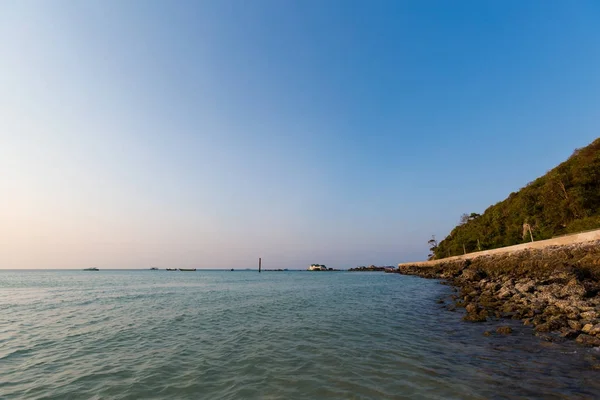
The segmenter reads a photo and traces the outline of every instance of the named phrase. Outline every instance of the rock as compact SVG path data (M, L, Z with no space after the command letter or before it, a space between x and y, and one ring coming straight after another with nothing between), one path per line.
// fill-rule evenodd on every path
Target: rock
M485 278L485 273L482 271L468 268L468 269L463 270L462 274L461 274L460 278L467 281L479 281L484 278Z
M585 311L580 314L580 318L586 320L594 320L598 318L598 313L595 311Z
M530 318L534 316L535 314L534 310L529 308L524 308L522 311L522 317L526 318Z
M522 320L523 324L536 326L536 335L554 341L577 337L582 344L594 345L596 339L600 339L600 240L585 245L555 246L543 250L531 249L515 253L480 257L474 260L443 261L430 267L410 266L399 268L400 273L438 279L445 276L456 297L451 304L450 299L438 297L440 306L452 310L458 307L465 307L464 321L479 322L495 316ZM487 336L497 335L495 328L483 334ZM545 332L556 332L560 334L550 334Z
M496 331L497 333L502 334L508 334L512 333L512 328L508 326L501 326L496 329Z
M476 313L479 309L478 305L475 303L470 303L465 306L465 311L466 309L467 313Z
M596 324L589 330L588 334L591 335L596 336L600 335L600 324Z
M516 307L513 304L509 303L505 303L503 307L502 306L502 311L505 313L512 313L516 311Z
M490 336L493 334L489 331L486 331L482 334L485 336Z
M560 320L561 319L552 319L547 322L537 325L535 329L538 332L550 332L559 330L563 325Z
M562 337L568 339L575 339L579 334L579 332L580 331L571 329L565 328L564 327L562 331L561 329L560 337Z
M509 297L512 296L513 293L512 292L508 287L504 286L498 292L496 296L500 299L504 299Z
M578 321L574 320L569 320L568 323L569 327L574 330L579 331L581 331L583 327L582 323Z
M505 287L514 287L514 280L508 276L507 275L504 279L503 277L503 282Z
M581 312L584 313L588 311L594 311L595 309L596 308L592 306L588 306L582 305L578 307Z
M550 277L550 280L554 282L561 283L570 282L573 278L573 274L574 272L572 268L568 267L569 268L559 268L555 269Z
M566 317L570 320L578 320L579 318L579 314L575 312L576 313L570 313L566 314Z
M587 325L584 325L582 329L581 328L582 332L583 332L587 334L588 333L589 333L594 326L595 325L589 324L585 324Z
M555 343L560 343L565 341L566 339L559 336L544 334L546 333L536 333L536 336L545 341Z
M586 346L593 347L600 346L600 338L592 336L585 334L580 334L576 339L577 342L581 344Z
M516 284L515 287L516 290L521 293L529 293L533 292L535 287L535 282L532 280L526 281L528 282Z
M558 293L560 297L565 297L572 296L581 297L585 296L586 292L587 292L584 286L575 278L573 278L561 289L559 293Z
M487 318L486 317L483 313L477 314L479 313L467 313L463 318L464 321L473 322L485 322Z
M556 306L554 305L550 305L544 310L544 314L551 316L555 315L559 315L561 314L561 310Z

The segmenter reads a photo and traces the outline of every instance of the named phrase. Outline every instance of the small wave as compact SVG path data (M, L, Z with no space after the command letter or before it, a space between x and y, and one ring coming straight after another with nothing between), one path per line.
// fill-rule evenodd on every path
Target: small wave
M27 398L208 398L235 399L391 398L404 397L433 398L490 398L502 393L509 397L562 395L571 398L592 398L600 389L593 371L584 370L599 357L598 351L545 345L532 336L515 335L497 340L483 337L481 325L462 323L460 315L440 309L434 300L448 295L451 289L432 281L416 279L389 279L387 275L333 274L248 274L206 273L200 282L185 282L195 275L125 272L105 276L57 275L54 288L47 284L43 305L30 290L13 291L16 306L9 307L0 338L0 379L6 399Z

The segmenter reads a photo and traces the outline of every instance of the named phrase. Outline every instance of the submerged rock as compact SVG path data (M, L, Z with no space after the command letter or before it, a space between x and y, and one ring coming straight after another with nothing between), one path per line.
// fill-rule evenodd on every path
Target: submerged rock
M591 347L595 347L600 346L600 338L592 336L585 334L580 334L576 339L577 342L586 346Z
M570 339L574 339L577 338L580 333L578 330L568 329L566 329L560 333L560 336L564 338Z
M509 326L501 326L496 329L496 331L497 333L502 334L509 334L513 332L512 328Z

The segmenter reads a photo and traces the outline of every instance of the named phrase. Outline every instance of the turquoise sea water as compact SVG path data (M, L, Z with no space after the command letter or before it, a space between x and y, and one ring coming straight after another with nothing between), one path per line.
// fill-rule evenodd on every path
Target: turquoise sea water
M516 333L506 337L484 337L482 332L496 325L463 323L460 313L447 311L436 300L450 296L452 289L433 280L384 273L212 271L185 272L104 270L97 272L73 271L0 271L0 398L113 399L383 399L600 398L600 372L589 368L600 356L596 350L579 347L573 343L557 345L532 336L529 329L514 322Z

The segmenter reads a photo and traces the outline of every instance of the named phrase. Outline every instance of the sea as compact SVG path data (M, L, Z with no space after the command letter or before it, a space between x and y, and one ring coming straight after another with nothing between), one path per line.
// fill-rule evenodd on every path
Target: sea
M76 271L72 270L1 270L0 275L0 399L513 399L532 398L555 399L600 399L600 352L571 342L557 343L535 336L530 328L516 321L477 323L463 322L461 311L448 311L440 301L448 302L454 289L435 280L377 272L235 271L199 270L195 272L135 270ZM494 331L499 324L513 326L513 334L484 336L485 330Z

